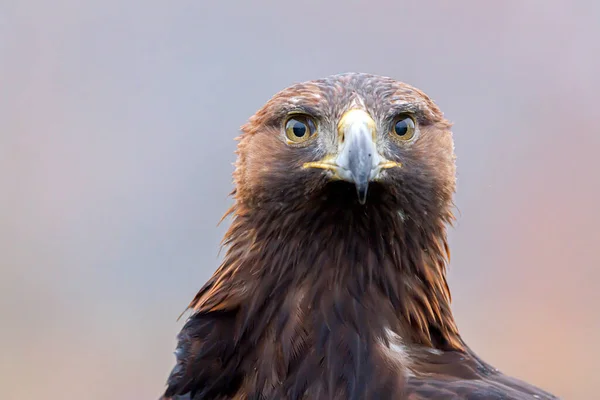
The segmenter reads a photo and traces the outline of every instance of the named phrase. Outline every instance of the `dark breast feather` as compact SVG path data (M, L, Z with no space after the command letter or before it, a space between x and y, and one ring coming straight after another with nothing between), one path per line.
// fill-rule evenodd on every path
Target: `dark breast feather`
M178 344L175 352L176 364L168 378L167 387L164 397L166 399L211 399L228 398L236 392L241 378L236 367L236 359L240 357L240 353L234 344L232 333L234 328L235 318L235 311L218 311L206 313L196 313L187 321L178 336Z
M442 351L423 346L415 346L407 349L411 360L410 371L402 391L380 391L374 397L346 395L336 397L313 391L304 392L303 385L297 386L298 382L305 381L320 367L318 362L310 357L315 353L308 350L299 356L298 362L310 367L310 371L298 371L287 378L293 380L286 394L277 393L266 396L256 393L245 393L243 381L253 372L243 367L243 359L254 352L252 348L261 347L259 343L245 349L241 343L235 341L236 311L214 311L210 312L196 312L187 322L178 337L179 341L176 353L177 363L168 380L168 388L163 399L178 400L289 399L307 399L324 400L328 399L371 398L397 400L453 399L458 400L524 400L528 399L549 400L558 398L527 383L503 374L479 358L467 347L465 351ZM340 365L335 369L342 371L351 366Z
M482 360L466 346L466 352L447 351L443 352L422 348L412 352L415 356L414 361L415 373L411 374L407 380L403 399L410 400L419 400L432 399L441 400L445 399L460 400L545 400L558 399L557 397L536 387L518 379L505 375Z
M413 377L408 379L404 399L411 400L421 400L430 399L441 400L445 399L450 400L528 400L536 399L543 400L558 399L555 396L514 378L509 377L497 372L487 377L474 380L456 379L449 376L443 376Z

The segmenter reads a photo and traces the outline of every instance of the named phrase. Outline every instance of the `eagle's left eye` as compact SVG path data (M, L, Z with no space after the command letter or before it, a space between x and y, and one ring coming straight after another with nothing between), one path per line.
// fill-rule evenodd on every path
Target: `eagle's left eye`
M287 138L289 142L296 143L300 143L304 142L313 136L316 132L316 126L312 118L308 116L304 115L293 115L286 121L285 126L285 133Z
M412 117L405 115L401 115L395 119L393 124L391 133L393 137L402 141L406 141L410 140L414 137L415 133L415 123Z

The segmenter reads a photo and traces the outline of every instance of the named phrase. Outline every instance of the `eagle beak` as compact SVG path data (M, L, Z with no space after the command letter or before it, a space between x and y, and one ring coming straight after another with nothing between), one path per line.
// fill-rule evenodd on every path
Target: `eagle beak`
M381 170L394 167L401 167L400 163L388 161L376 150L376 123L367 112L361 109L351 109L344 114L338 124L338 154L328 156L322 161L305 163L303 168L319 168L333 171L334 178L351 182L355 184L360 204L365 204L369 182L375 180L379 177Z

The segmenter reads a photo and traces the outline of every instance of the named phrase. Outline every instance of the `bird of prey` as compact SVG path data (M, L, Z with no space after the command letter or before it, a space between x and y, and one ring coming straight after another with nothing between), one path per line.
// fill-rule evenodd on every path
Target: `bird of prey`
M446 272L449 254L446 229L453 221L453 196L455 189L455 158L451 126L435 103L420 90L390 78L360 73L347 73L294 85L273 96L242 128L234 177L232 223L223 241L227 251L221 265L188 306L192 313L178 336L176 363L169 377L163 399L316 399L556 399L553 395L520 380L504 375L477 356L463 341L452 314Z

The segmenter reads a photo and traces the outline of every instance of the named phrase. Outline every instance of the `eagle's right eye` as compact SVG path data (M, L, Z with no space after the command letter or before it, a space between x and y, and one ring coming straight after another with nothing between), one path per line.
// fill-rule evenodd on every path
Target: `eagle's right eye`
M285 130L286 136L289 142L296 143L300 143L304 142L313 136L316 132L316 126L314 122L311 117L304 115L293 115L286 121L285 126Z

